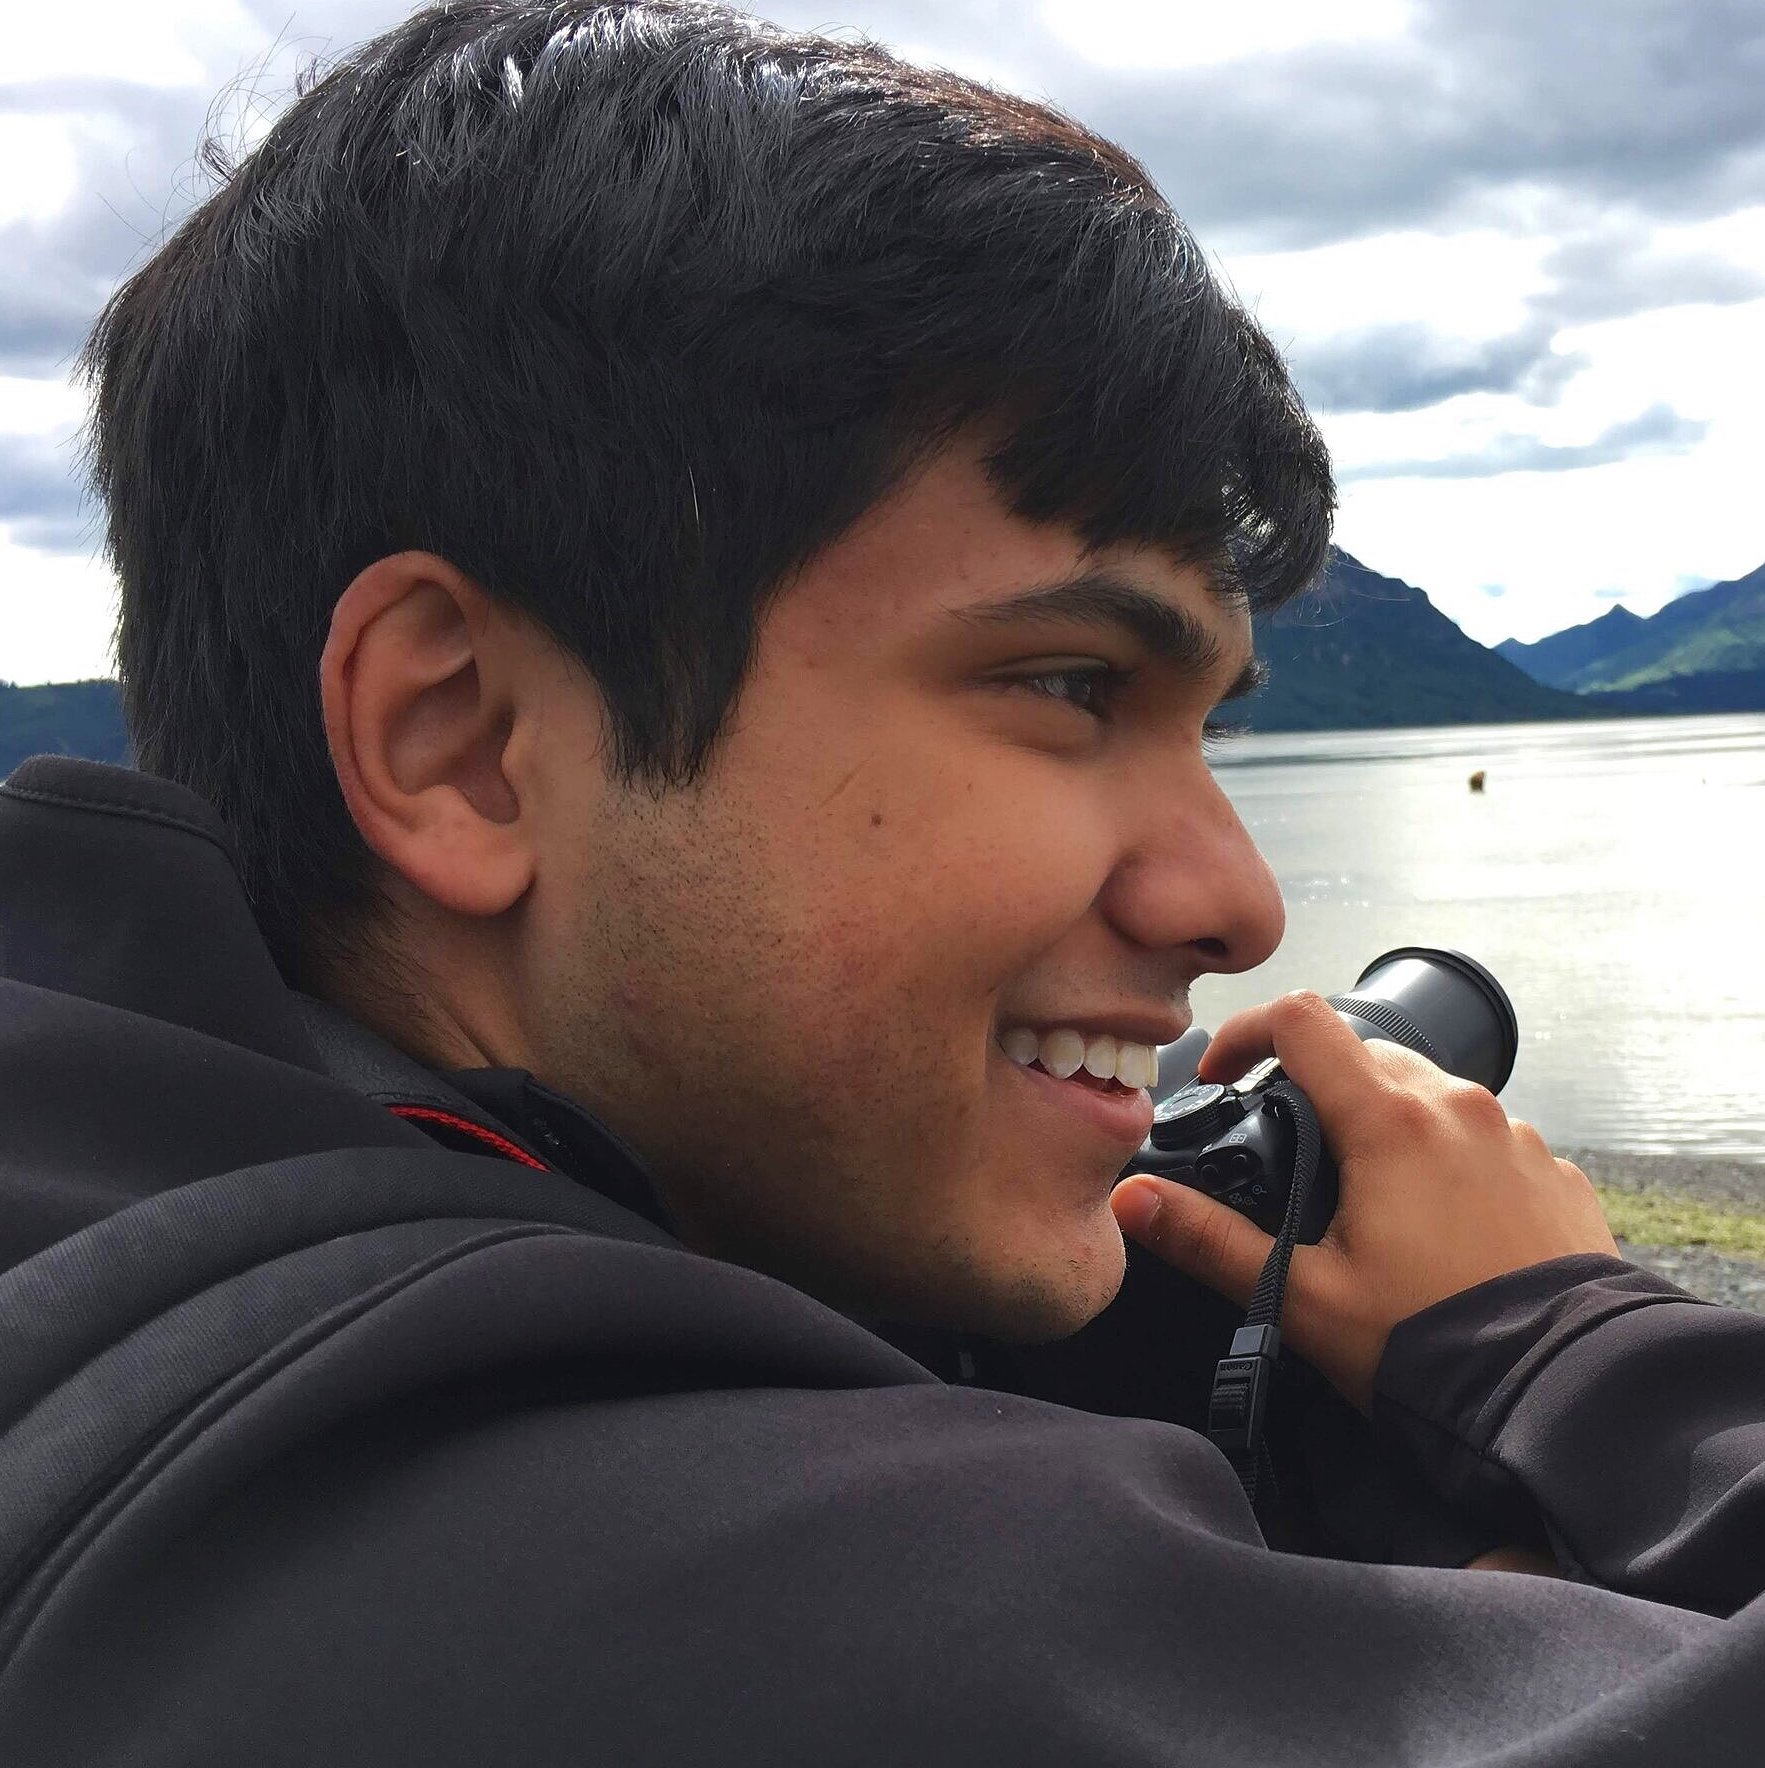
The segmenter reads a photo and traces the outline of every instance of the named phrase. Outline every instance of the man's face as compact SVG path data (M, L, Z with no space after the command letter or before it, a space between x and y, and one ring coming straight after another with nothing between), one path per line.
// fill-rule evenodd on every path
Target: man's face
M531 903L533 970L520 984L544 1079L578 1097L644 1156L692 1246L772 1272L843 1308L1032 1340L1070 1332L1106 1305L1120 1283L1124 1248L1106 1198L1151 1119L1145 1091L1052 1075L1012 1060L1062 1029L1154 1046L1181 1034L1195 975L1257 965L1277 946L1284 918L1276 883L1207 770L1203 725L1251 660L1248 617L1209 594L1203 575L1160 552L1126 547L1088 555L1072 531L1013 518L987 482L978 447L943 454L808 566L769 606L754 667L710 772L696 788L659 795L612 789L573 753L582 803L555 805ZM1152 624L1113 617L1137 597L1180 644L1157 655ZM1078 580L1090 586L1035 610L1006 604ZM565 717L557 741L578 742L581 725Z

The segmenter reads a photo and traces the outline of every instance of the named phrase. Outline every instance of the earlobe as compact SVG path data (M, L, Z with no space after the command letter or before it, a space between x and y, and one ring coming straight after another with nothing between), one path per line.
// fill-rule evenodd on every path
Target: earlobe
M523 897L534 878L533 829L511 761L511 738L518 724L508 623L481 588L445 560L426 553L404 553L377 560L354 579L337 603L319 671L327 739L342 794L365 843L424 897L457 914L499 915Z

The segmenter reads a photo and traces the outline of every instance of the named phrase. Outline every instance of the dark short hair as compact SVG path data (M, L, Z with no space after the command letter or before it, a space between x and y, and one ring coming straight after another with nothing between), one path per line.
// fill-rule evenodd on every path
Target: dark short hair
M1333 497L1327 457L1270 342L1216 280L1192 238L1131 156L1045 106L898 60L873 43L790 34L724 8L669 0L451 0L422 9L309 84L256 149L106 306L83 359L97 386L90 453L123 593L118 657L139 764L202 792L233 825L248 893L284 973L302 981L336 929L372 907L374 868L340 797L322 729L316 667L336 599L360 568L395 550L441 554L580 658L604 695L620 775L666 787L701 773L746 673L766 596L962 424L997 423L994 481L1020 515L1066 521L1096 545L1127 539L1179 548L1257 608L1301 589L1323 561Z

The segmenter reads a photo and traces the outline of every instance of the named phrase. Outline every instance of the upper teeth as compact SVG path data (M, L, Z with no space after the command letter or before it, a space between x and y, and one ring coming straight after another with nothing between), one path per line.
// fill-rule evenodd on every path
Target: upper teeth
M1158 1079L1158 1048L1104 1034L1089 1037L1073 1029L1059 1028L1038 1032L1023 1026L1003 1031L998 1041L1006 1056L1023 1067L1039 1062L1048 1073L1060 1079L1071 1078L1081 1067L1097 1079L1112 1079L1129 1088L1151 1088Z

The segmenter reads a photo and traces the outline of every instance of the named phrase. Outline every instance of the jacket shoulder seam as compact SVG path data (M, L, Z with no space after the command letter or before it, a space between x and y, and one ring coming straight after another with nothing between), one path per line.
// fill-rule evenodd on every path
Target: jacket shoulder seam
M121 815L177 829L210 842L232 863L235 857L225 838L216 830L172 812L149 807L123 799L62 793L9 781L0 786L0 791L11 797L74 810L93 810Z

